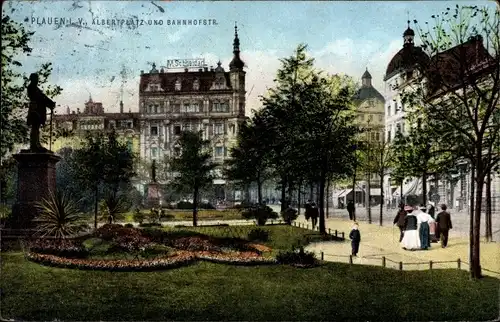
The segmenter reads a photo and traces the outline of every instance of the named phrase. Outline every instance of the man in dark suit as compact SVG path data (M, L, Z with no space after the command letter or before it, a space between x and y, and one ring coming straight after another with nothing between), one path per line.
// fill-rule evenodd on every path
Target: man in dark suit
M404 234L405 224L406 211L404 210L404 206L406 206L402 203L400 203L399 208L399 210L394 219L393 224L397 225L400 230L400 237L399 242L401 242L403 238Z
M441 239L442 246L443 248L447 247L449 231L452 227L451 217L450 213L446 211L448 207L444 204L441 205L441 210L442 210L437 216L436 220L437 224L438 222Z
M353 201L349 201L347 205L347 210L349 214L349 219L351 220L355 220L354 212L355 210L355 206Z

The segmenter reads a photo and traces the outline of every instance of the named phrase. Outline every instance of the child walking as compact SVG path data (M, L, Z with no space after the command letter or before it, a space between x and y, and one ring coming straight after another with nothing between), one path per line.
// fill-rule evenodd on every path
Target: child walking
M353 228L350 233L349 238L351 239L352 251L352 255L357 257L357 254L359 250L360 241L361 239L360 232L358 228L359 227L357 222L355 222Z

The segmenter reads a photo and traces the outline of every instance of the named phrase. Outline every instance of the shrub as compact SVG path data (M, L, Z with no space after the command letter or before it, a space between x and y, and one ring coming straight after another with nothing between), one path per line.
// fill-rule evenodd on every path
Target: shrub
M159 223L155 222L151 223L142 223L138 225L141 227L161 227L163 226Z
M272 210L269 206L263 205L254 205L249 208L245 209L242 214L242 216L246 219L256 219L258 225L265 225L268 219L277 219L278 217L277 213Z
M36 203L36 206L41 213L33 220L37 223L38 232L36 233L44 236L51 236L59 238L64 238L78 233L84 230L88 227L79 211L79 207L77 203L73 201L69 195L65 192L56 191L55 193L51 192L48 198Z
M137 223L142 224L145 218L145 214L141 212L142 211L138 208L136 208L135 213L134 211L133 218L134 222L139 222Z
M248 236L248 240L253 241L260 241L264 242L268 241L269 237L269 235L268 231L261 229L257 228L259 229L254 229L249 232Z
M316 264L316 255L312 252L305 252L302 246L297 253L297 251L280 251L276 257L277 262L281 264L286 264L306 266L312 266Z
M191 209L193 208L193 204L189 202L185 201L179 201L181 202L177 203L177 209Z
M132 223L128 223L123 226L126 228L134 228L134 225Z
M289 207L288 208L284 210L281 214L282 217L286 224L291 225L292 222L296 220L298 216L298 212L296 209Z
M176 217L175 216L171 214L164 214L161 218L161 220L167 221L172 220Z
M208 209L212 210L217 208L210 203L201 203L199 206L200 209Z

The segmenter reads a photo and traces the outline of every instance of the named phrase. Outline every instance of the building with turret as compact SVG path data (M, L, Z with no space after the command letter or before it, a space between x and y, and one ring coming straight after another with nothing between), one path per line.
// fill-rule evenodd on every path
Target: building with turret
M388 65L384 79L385 85L386 116L385 121L386 140L392 141L398 132L407 135L411 127L416 127L405 116L405 107L401 101L401 93L412 89L412 83L423 87L430 100L446 100L453 91L462 89L456 84L461 84L463 76L459 59L464 55L474 64L468 71L480 82L488 82L485 76L490 67L488 50L484 46L482 37L471 37L468 41L429 57L421 47L415 46L414 41L415 34L408 20L408 27L403 34L404 43L402 49L393 57ZM447 204L449 208L455 211L466 211L471 205L470 195L471 175L466 171L467 167L465 162L457 173L444 176L440 174L430 174L426 176L427 200ZM422 178L407 178L401 187L391 180L390 173L384 183L385 204L395 207L409 195L413 195L419 198L423 198ZM498 175L492 174L491 182L492 204L492 212L500 212L500 179ZM437 74L448 84L446 88L438 80L421 77L418 70L426 70L427 75ZM486 197L484 192L483 203Z
M171 64L158 70L155 63L148 73L141 72L139 88L139 110L141 123L140 146L140 155L143 160L162 160L166 157L176 156L181 152L178 140L182 130L202 131L203 138L211 142L214 161L220 164L229 156L229 149L235 142L239 126L245 119L245 65L240 56L240 42L236 25L233 44L233 58L226 71L219 60L216 68L198 65L193 69L191 60L180 60L179 64ZM226 183L224 178L220 175L213 183L222 186ZM176 67L184 68L180 72Z

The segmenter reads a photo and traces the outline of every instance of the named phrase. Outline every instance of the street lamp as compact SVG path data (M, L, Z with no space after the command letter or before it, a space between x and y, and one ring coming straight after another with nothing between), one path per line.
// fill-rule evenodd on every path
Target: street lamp
M354 164L353 181L352 185L353 191L353 219L355 222L356 218L356 188L355 190L356 184L356 176L357 162L356 151L358 147L356 143L352 146L352 147L354 155Z

